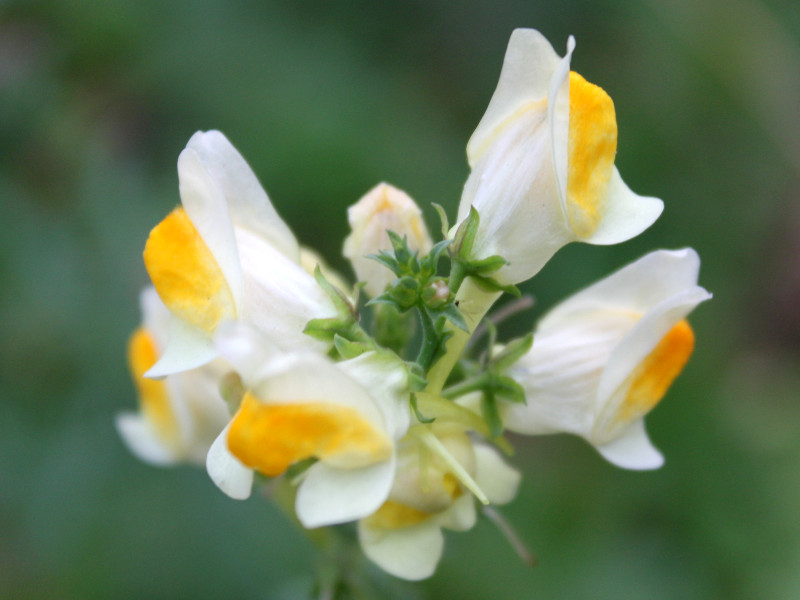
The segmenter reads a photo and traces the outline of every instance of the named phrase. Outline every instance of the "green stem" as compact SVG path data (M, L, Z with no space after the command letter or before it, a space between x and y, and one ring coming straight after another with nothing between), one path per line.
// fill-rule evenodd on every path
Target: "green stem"
M423 337L417 361L422 368L426 373L441 341L441 339L437 331L432 318L427 308L419 305L418 309L422 330Z
M446 328L453 334L446 342L446 353L434 363L427 375L428 383L426 391L433 395L440 394L453 368L462 354L464 348L472 333L493 304L501 294L501 292L486 292L475 285L468 276L462 284L456 297L459 309L462 313L467 324L469 331L465 331L453 325L448 321Z

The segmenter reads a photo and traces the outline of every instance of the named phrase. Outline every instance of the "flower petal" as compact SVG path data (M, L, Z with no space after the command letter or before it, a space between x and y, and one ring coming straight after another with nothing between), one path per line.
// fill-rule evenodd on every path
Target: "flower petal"
M183 207L191 222L215 259L231 292L238 313L241 308L243 289L242 277L233 226L226 197L219 185L197 152L188 146L180 153L178 161L179 187Z
M139 414L133 413L123 413L116 416L115 423L118 432L130 451L141 460L157 466L170 466L178 463L180 459L172 448L168 447L158 436L148 421Z
M538 31L531 29L516 29L512 33L505 56L498 84L484 115L468 143L467 150L470 167L474 166L489 146L497 132L507 119L526 103L542 99L547 97L553 74L556 70L561 59L555 52L547 39Z
M271 360L281 355L281 351L274 342L247 322L239 321L229 321L221 323L214 334L214 345L219 354L223 358L247 381L256 381L265 365L269 364Z
M255 175L243 157L221 132L213 131L195 133L186 146L195 152L225 197L232 221L238 226L247 227L265 238L289 259L299 263L299 247L295 237L285 222L281 219Z
M209 448L206 460L206 469L213 482L226 494L231 498L240 500L247 499L251 493L254 476L253 470L244 466L227 448L227 438L230 425L227 425Z
M206 332L176 317L172 317L170 322L169 341L165 350L159 359L143 376L150 378L157 378L191 369L205 364L216 358L217 352Z
M434 521L427 521L415 526L390 530L378 530L372 529L360 522L358 532L360 544L366 556L384 570L394 576L413 581L424 579L432 575L441 557L444 545L444 537L438 524Z
M480 443L474 443L474 450L476 465L476 482L493 504L505 504L511 501L515 497L521 477L520 472L507 464L496 449L488 445Z
M681 250L672 251L664 250L654 251L579 292L559 304L544 316L537 327L537 331L560 328L563 322L573 320L576 314L603 309L612 309L643 314L664 300L691 289L699 289L697 283L700 261L695 251L689 247Z
M467 493L455 499L450 507L445 511L433 518L438 522L440 526L456 531L466 531L472 528L475 524L477 517L477 512L475 506L476 500L472 494Z
M369 391L383 415L389 435L396 440L400 439L406 432L410 424L409 396L407 386L408 375L405 363L394 355L369 352L352 359L338 363L338 367Z
M304 527L311 528L353 521L366 517L376 511L384 502L389 495L395 471L395 458L358 469L339 469L319 462L310 467L298 489L295 507L297 516Z
M616 167L614 167L609 184L604 213L597 228L592 235L582 241L598 245L609 245L619 243L630 239L640 234L652 225L662 213L664 205L662 200L652 197L640 196L631 191L623 181Z
M671 297L657 305L641 318L627 335L612 352L599 383L597 395L598 401L602 406L616 393L636 369L678 323L684 319L698 304L711 298L711 294L699 286ZM677 351L685 352L678 347Z
M636 470L645 470L656 469L662 466L664 461L662 454L652 445L646 432L643 419L637 419L631 423L621 435L607 444L595 446L599 453L607 460L613 464L622 468Z

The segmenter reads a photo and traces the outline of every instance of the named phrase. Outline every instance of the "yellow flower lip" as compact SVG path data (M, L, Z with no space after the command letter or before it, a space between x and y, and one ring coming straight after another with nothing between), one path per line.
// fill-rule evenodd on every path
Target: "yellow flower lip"
M248 392L232 422L228 437L228 448L244 464L268 476L276 476L284 473L290 465L313 456L338 468L360 468L389 458L392 453L393 444L386 434L373 426L354 408L326 402L312 401L306 403L274 404L263 402Z
M589 238L597 229L604 214L608 189L612 174L617 146L617 126L613 101L603 89L586 81L581 75L571 70L569 77L569 115L566 214L570 227L579 239Z
M145 378L144 373L158 360L158 352L156 342L150 333L140 327L131 336L128 347L128 360L130 373L138 392L141 412L154 429L158 437L166 444L174 448L179 445L180 431L178 422L172 407L166 383L162 381Z
M629 422L646 414L657 405L686 364L693 350L695 339L693 331L686 320L682 320L669 330L656 346L636 368L629 378L630 386L617 414L617 420L621 422Z
M223 273L213 254L198 233L185 211L181 208L177 208L152 230L145 246L144 257L145 266L160 297L173 314L208 333L213 332L220 320L236 318L236 311L233 296Z
M364 519L364 524L368 527L378 530L394 530L413 526L425 521L433 515L395 501L386 501L375 513Z

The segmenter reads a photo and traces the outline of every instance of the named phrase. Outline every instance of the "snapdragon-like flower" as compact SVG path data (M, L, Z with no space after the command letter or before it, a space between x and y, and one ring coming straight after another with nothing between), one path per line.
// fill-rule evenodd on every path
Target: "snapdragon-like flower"
M296 239L276 212L252 170L220 131L196 132L179 156L178 169L182 204L151 231L144 253L145 266L159 295L173 315L166 352L148 374L152 378L202 365L217 356L212 341L213 333L222 321L242 320L253 325L283 347L291 349L322 347L322 343L301 333L310 319L334 317L337 310L313 278L300 264L300 252Z
M699 258L692 249L653 252L564 301L542 318L535 331L531 350L509 372L524 387L527 403L508 405L505 411L505 425L509 430L529 434L568 432L583 436L609 461L623 468L638 469L658 468L663 462L662 456L651 444L644 428L644 416L659 402L688 360L694 345L694 333L684 318L700 303L710 298L710 294L697 284Z
M614 244L638 235L656 220L664 207L660 200L636 195L624 184L614 164L617 145L617 127L613 102L603 90L569 69L575 39L570 37L566 56L560 58L550 44L537 30L516 29L511 36L497 88L485 113L466 148L472 171L465 185L458 213L459 223L466 218L472 205L478 210L481 220L473 251L477 259L499 254L509 262L494 277L503 284L519 283L535 275L558 249L573 240L595 244Z
M406 193L386 183L381 183L370 191L348 209L348 219L352 233L344 240L343 255L349 259L359 281L366 282L365 291L372 297L379 296L394 279L393 274L382 265L367 257L393 248L386 231L391 231L401 237L406 237L409 249L424 255L430 251L432 242L418 206Z
M296 514L302 524L310 528L356 520L374 512L388 497L395 471L395 442L403 436L409 425L407 373L404 363L389 356L370 351L350 360L335 363L320 354L286 354L278 352L264 336L242 324L228 324L216 335L220 352L237 370L242 377L246 391L236 414L215 442L208 456L207 467L212 480L229 496L242 500L250 495L254 470L271 477L282 475L291 467L309 459L316 460L303 474L296 496Z
M459 531L469 530L476 521L475 498L463 488L447 462L431 452L429 447L411 434L401 441L394 484L388 499L375 513L360 521L358 529L360 544L367 557L391 574L409 580L423 579L432 575L441 557L444 546L443 528ZM476 443L457 426L433 426L437 439L446 450L472 477L493 504L503 504L511 501L516 494L520 476L518 472L507 464L493 447L483 443Z
M159 465L171 465L183 462L203 464L210 445L230 418L227 407L219 392L218 378L226 367L218 360L200 368L170 376L162 380L154 380L143 377L144 373L156 363L166 344L169 313L152 287L148 287L141 294L143 324L132 334L128 348L129 369L139 396L139 412L123 412L116 417L117 430L132 453L144 461Z

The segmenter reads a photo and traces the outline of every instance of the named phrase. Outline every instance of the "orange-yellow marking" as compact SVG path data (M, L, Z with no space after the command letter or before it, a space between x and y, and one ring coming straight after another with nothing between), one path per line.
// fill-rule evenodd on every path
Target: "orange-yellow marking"
M152 230L145 246L144 257L145 266L160 297L173 313L184 320L211 333L222 318L235 318L235 307L232 295L223 273L211 252L182 208L177 208Z
M392 501L386 501L377 511L365 519L365 525L374 529L386 529L390 530L413 526L418 524L429 518L431 515L427 513L400 503Z
M603 216L608 185L612 174L617 144L617 127L613 102L603 89L586 81L583 77L570 71L569 98L568 169L567 190L567 215L571 228L580 239L591 236L597 228Z
M228 436L228 448L242 463L268 476L279 476L292 464L311 457L327 460L339 466L361 467L386 459L391 455L392 444L388 437L361 417L355 409L334 404L318 402L275 405L263 403L247 392L232 423Z
M153 366L158 358L157 348L151 335L146 330L139 328L131 336L128 347L128 359L129 367L133 380L138 392L141 412L155 429L158 437L168 444L173 445L177 443L179 435L178 423L172 410L166 385L163 381L144 378L143 374Z
M638 366L631 376L632 382L626 397L620 409L619 418L625 422L642 416L651 410L663 397L674 380L685 366L693 350L695 338L692 329L686 321L682 320L667 333L653 350Z

